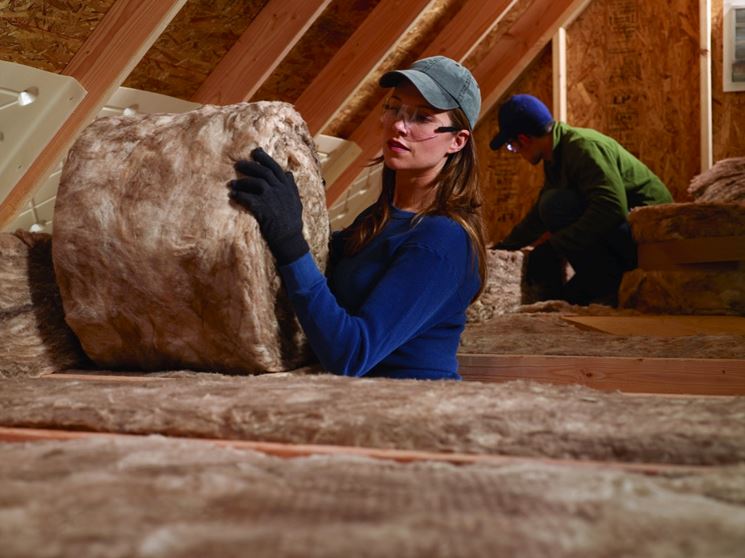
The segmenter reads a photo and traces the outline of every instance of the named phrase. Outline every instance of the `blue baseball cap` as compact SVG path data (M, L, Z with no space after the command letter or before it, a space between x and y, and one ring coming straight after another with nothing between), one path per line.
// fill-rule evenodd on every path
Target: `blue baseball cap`
M545 134L547 126L554 121L551 113L544 103L534 96L526 94L519 94L511 97L501 106L498 116L499 132L490 142L491 150L498 150L506 143L516 138L518 134L524 134L530 136L541 136Z
M379 81L381 87L396 87L404 77L411 82L430 105L441 110L450 110L459 107L465 114L473 130L479 117L481 101L479 86L470 71L458 62L443 56L434 56L415 61L409 69L391 71L384 74Z

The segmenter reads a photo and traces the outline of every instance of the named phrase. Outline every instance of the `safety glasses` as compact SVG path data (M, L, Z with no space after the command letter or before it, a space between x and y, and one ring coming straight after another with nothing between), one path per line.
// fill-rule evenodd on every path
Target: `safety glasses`
M384 102L381 122L386 126L390 125L396 121L401 120L405 126L410 138L415 141L421 141L433 138L439 133L456 132L460 130L458 127L446 125L438 118L438 112L427 107L414 106L403 104L394 100L388 100Z

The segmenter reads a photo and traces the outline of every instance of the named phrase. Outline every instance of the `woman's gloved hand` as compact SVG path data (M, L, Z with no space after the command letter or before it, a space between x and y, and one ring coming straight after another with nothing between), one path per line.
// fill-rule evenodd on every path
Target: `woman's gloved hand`
M284 172L277 162L261 148L256 148L251 153L252 161L240 160L235 163L235 170L246 177L230 181L230 198L249 209L257 220L262 234L279 265L283 265L293 262L309 251L309 247L303 236L302 205L294 178L290 172Z

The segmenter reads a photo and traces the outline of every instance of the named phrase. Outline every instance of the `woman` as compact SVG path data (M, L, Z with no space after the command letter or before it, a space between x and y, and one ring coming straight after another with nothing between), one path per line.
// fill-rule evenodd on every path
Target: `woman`
M379 199L342 232L333 235L327 278L319 271L302 236L301 205L293 178L259 147L252 152L253 161L239 161L235 168L246 177L231 182L231 198L250 209L260 224L261 231L275 257L294 310L319 361L326 370L339 375L429 379L458 379L456 352L464 325L466 308L479 294L484 281L485 252L481 226L475 149L472 134L480 109L480 91L472 75L462 65L440 55L415 62L409 69L385 73L379 85L393 89L385 103L381 120L383 131L383 187Z

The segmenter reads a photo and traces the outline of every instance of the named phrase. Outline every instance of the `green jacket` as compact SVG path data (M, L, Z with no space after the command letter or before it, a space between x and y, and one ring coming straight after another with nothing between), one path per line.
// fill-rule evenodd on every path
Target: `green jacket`
M544 163L545 182L541 192L552 188L574 189L587 204L586 209L581 217L570 225L552 234L549 240L560 252L572 251L585 249L610 232L626 219L631 207L653 205L673 202L672 196L660 179L645 165L613 139L591 129L575 128L558 121L553 128L553 161ZM546 230L539 216L537 201L526 217L515 226L503 243L524 246L536 241Z

